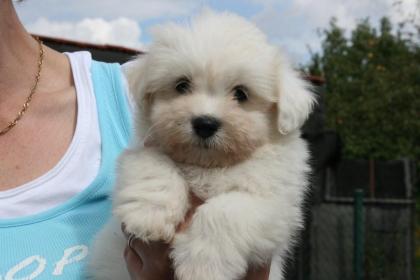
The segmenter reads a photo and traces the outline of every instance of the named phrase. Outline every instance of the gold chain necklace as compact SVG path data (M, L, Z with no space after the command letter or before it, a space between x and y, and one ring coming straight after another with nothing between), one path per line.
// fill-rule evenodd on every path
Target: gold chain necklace
M26 100L21 109L18 113L14 120L10 122L9 123L4 129L0 130L0 136L4 135L5 134L11 130L12 128L16 126L16 125L23 116L27 110L34 94L38 85L40 79L43 62L44 57L44 53L42 41L37 37L35 37L39 45L39 57L37 65L38 66L38 70L35 78L35 82L30 91L30 93L26 99Z

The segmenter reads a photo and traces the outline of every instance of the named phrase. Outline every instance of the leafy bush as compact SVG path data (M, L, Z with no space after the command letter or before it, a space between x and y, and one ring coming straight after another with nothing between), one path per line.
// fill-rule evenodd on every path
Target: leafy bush
M326 80L326 88L325 97L327 112L327 126L338 131L344 141L344 156L348 158L361 158L392 159L404 157L419 159L420 155L420 38L420 30L410 27L413 33L406 33L407 28L401 24L394 30L388 18L383 18L378 28L372 27L368 20L361 21L352 32L350 36L346 37L344 30L337 26L335 18L330 23L329 28L323 31L322 52L312 54L311 62L307 65L306 70L311 74L324 76Z

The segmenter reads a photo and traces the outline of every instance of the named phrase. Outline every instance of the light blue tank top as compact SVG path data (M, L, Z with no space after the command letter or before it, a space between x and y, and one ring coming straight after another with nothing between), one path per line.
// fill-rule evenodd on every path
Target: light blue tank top
M115 178L114 168L117 157L128 144L131 134L131 118L121 77L121 72L119 64L110 64L93 61L91 67L92 79L97 103L102 147L101 165L97 176L91 184L83 191L63 204L40 214L14 219L0 220L0 280L23 279L27 280L34 279L40 280L45 279L84 279L83 270L89 251L89 247L94 236L110 217L111 203L109 197Z

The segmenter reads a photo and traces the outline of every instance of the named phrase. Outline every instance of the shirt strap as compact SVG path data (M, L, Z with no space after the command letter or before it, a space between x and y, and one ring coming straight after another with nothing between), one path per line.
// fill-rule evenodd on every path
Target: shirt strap
M115 140L119 150L126 147L128 144L132 135L132 116L128 101L126 89L124 85L122 77L121 66L117 63L107 63L95 61L92 61L91 69L93 85L97 103L98 111L98 117L100 125L102 137L102 141L105 137L110 137Z

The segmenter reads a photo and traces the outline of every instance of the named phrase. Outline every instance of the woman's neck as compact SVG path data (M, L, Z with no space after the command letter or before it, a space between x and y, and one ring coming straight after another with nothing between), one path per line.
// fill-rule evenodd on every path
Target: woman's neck
M32 82L35 71L36 73L39 50L38 43L24 28L18 18L11 0L0 0L0 106L4 100L14 94L19 94L22 92L16 87L28 87Z

